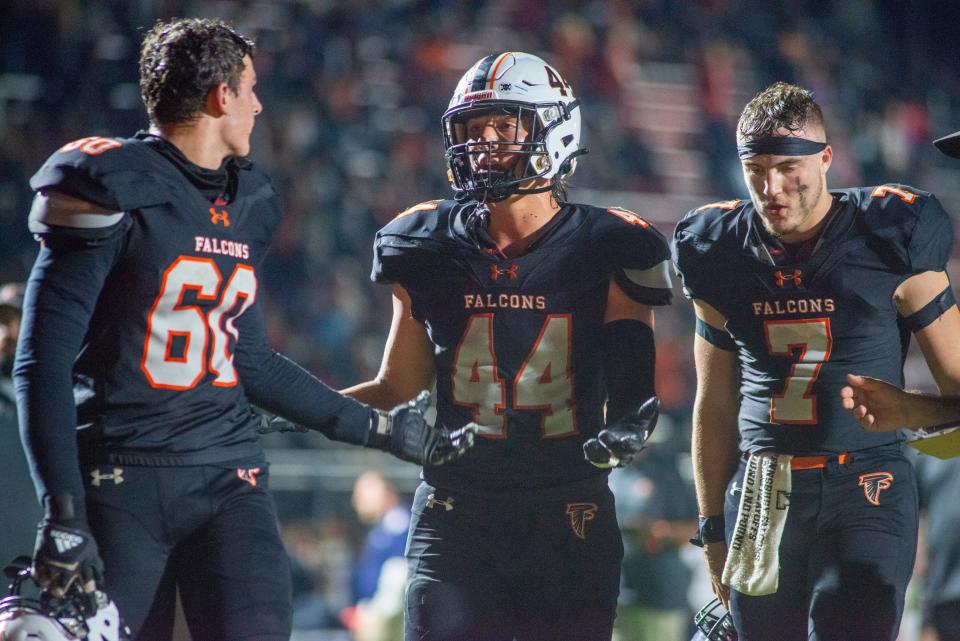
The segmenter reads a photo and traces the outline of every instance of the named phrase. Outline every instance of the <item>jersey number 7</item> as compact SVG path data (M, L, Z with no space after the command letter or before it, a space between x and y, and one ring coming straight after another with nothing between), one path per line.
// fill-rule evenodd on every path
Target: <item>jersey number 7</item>
M765 321L764 328L768 350L771 356L794 358L794 350L800 350L799 357L792 364L781 394L771 396L769 422L780 424L815 424L817 420L817 400L812 390L821 368L829 359L832 348L832 338L829 318Z
M541 412L541 433L544 438L566 437L578 433L575 410L575 401L571 362L572 340L572 316L568 314L551 314L545 319L536 341L517 372L512 383L512 407L518 410L535 410ZM494 345L493 314L476 314L469 317L464 334L455 352L452 380L452 395L455 404L469 408L472 412L474 421L480 425L480 435L491 438L507 438L504 410L507 406L507 382L500 378Z

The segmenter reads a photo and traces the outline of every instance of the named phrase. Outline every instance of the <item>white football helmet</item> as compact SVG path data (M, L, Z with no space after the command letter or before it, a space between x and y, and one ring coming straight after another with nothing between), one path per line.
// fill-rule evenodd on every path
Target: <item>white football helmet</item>
M54 598L42 591L37 599L20 596L21 583L31 579L29 557L20 557L4 570L5 575L12 579L10 595L0 600L0 641L129 641L129 632L123 624L116 606L105 593L98 591L87 597L81 597L73 593L62 599ZM92 617L84 614L96 606L96 612Z
M111 601L100 607L94 617L85 617L75 610L51 612L41 606L39 601L17 597L8 597L0 603L0 641L125 641L129 638L121 623L116 605Z
M574 172L577 156L587 152L581 148L581 119L578 100L569 85L556 70L537 56L520 52L505 52L484 57L472 66L462 77L442 118L443 133L450 178L455 188L457 200L499 201L513 194L548 192L557 180ZM512 140L479 141L471 138L466 125L471 118L498 114L513 115L521 125ZM495 155L500 158L511 156L517 158L504 167L492 165L491 160ZM548 186L520 188L534 179L548 179ZM526 137L520 135L526 129Z

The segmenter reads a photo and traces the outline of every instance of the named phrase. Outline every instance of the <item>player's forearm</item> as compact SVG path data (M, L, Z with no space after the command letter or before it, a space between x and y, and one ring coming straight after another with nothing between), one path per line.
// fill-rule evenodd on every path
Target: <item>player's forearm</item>
M923 394L916 392L906 392L905 397L905 407L909 423L905 427L916 430L923 429L960 422L960 396L950 396L942 397Z
M692 446L691 448L694 476L699 513L704 516L723 515L725 488L737 469L739 452L737 436L736 414L732 408L697 398L694 407Z
M255 404L286 419L322 433L334 440L355 444L365 445L368 441L373 411L364 404L334 391L306 370L282 355L272 351L268 358L259 361L259 366L255 368L243 364L237 368L249 399ZM243 363L249 357L237 350L237 363Z
M403 392L390 385L388 381L377 378L341 390L341 393L369 406L382 410L388 410L400 404L410 400L421 390L416 390L405 396Z
M31 273L24 303L24 312L14 371L21 436L39 498L69 494L74 498L78 511L82 511L84 490L80 472L76 432L76 413L72 373L74 361L80 349L104 279L111 268L114 252L111 241L91 247L78 240L51 238L41 251Z

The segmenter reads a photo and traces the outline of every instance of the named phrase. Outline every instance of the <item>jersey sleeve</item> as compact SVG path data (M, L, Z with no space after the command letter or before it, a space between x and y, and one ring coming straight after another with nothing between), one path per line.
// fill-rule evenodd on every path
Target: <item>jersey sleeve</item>
M919 273L925 271L941 271L945 270L954 239L954 232L952 220L936 197L931 195L926 201L920 212L918 220L907 249L911 268L914 273Z
M878 243L879 251L897 268L908 274L944 270L953 244L953 225L951 219L934 194L903 185L881 185L864 192L864 222L869 232Z
M68 493L78 500L84 493L78 462L76 431L76 410L73 388L72 369L81 347L104 282L120 255L123 245L123 235L115 234L94 242L56 235L43 244L30 275L24 301L23 316L14 372L21 434L38 497Z
M704 300L711 304L710 288L705 267L705 256L711 244L691 229L690 218L695 212L690 212L679 222L676 228L672 245L672 258L675 270L681 281L683 293L687 298Z
M169 186L152 169L157 161L155 154L138 141L129 139L97 138L85 138L65 145L51 155L30 180L30 187L37 192L52 191L91 203L111 212L123 212L168 201Z
M655 227L633 212L619 208L609 208L602 213L598 230L598 238L601 254L609 261L614 280L629 297L639 303L656 306L670 304L672 297L672 286L669 270L669 247L665 238Z
M433 200L415 205L400 213L377 233L374 242L374 253L371 279L376 283L409 285L411 281L429 275L430 255L443 249L438 237L452 205L449 201Z

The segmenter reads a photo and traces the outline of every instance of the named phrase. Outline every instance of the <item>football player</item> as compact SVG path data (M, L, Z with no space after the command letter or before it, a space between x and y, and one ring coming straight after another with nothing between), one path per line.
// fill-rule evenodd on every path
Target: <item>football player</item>
M477 641L610 639L616 604L622 544L606 479L609 468L630 461L653 428L659 406L654 395L653 306L669 303L668 248L664 237L639 215L616 207L607 209L566 202L565 182L581 154L581 103L558 71L538 57L517 51L484 56L464 74L442 119L446 156L456 198L420 203L402 212L376 235L373 279L393 286L394 315L379 376L346 391L376 407L388 407L435 383L440 421L446 426L481 425L472 454L444 468L426 468L415 497L408 549L409 566L405 623L407 640Z
M888 380L902 380L902 362L911 332L915 336L942 391L960 391L960 314L951 301L945 266L954 235L949 217L932 194L900 184L829 191L825 180L833 158L820 108L807 90L778 82L751 99L738 119L737 145L750 200L715 203L690 212L677 225L673 255L687 295L693 299L697 320L695 347L698 384L694 413L693 459L701 521L697 543L703 546L715 593L728 602L741 640L817 639L822 640L895 639L917 544L917 500L911 465L901 454L898 434L865 432L842 406L839 392L850 369Z
M167 638L172 622L174 588L178 586L193 639L289 639L291 625L291 590L288 562L277 532L275 508L267 491L268 467L257 433L261 420L249 401L334 439L385 450L417 463L436 464L458 455L471 439L436 429L423 415L424 402L381 413L337 393L267 346L258 297L258 269L280 216L278 197L267 176L246 159L253 122L263 108L256 94L252 42L217 20L175 20L155 25L145 37L140 58L141 91L153 128L132 138L88 137L69 143L53 154L30 181L36 195L28 224L42 244L27 287L15 371L22 434L45 515L38 532L33 571L38 581L56 598L79 588L91 595L99 584L112 596L138 639Z
M841 390L844 408L849 409L863 428L874 431L889 431L901 428L931 431L960 425L960 397L940 397L914 392L907 392L887 382L870 377L857 375L848 375L848 385ZM934 145L944 154L956 158L960 158L960 130L934 141ZM944 304L955 305L952 292L945 292Z

